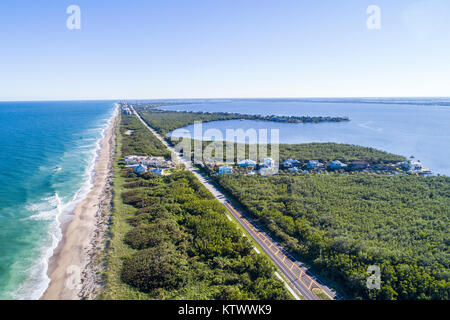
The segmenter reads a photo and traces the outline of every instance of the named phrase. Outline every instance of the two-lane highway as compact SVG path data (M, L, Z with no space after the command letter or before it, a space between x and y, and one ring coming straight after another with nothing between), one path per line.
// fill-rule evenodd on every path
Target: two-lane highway
M331 299L336 298L336 293L324 285L319 283L320 281L310 273L303 263L299 262L268 235L264 232L246 216L235 208L229 200L206 178L188 161L180 156L173 147L168 144L154 129L150 127L136 111L131 107L132 111L149 130L170 150L176 155L178 161L182 162L199 180L226 208L234 218L258 244L279 270L288 281L290 286L294 288L304 299L315 300L320 298L312 291L316 289L320 290Z

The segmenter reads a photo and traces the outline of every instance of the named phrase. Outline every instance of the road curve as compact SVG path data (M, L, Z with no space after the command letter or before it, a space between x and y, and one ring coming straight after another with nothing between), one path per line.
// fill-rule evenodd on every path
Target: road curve
M155 136L171 151L176 155L178 161L182 162L199 180L225 207L234 218L258 244L279 270L288 281L290 286L294 288L304 299L311 300L319 300L319 297L313 293L313 289L320 289L331 299L339 299L337 295L334 291L322 284L318 278L312 275L303 263L299 262L268 235L252 222L252 220L236 209L228 199L206 178L190 162L178 155L174 148L167 143L153 128L149 126L139 114L131 107L132 111L150 132Z

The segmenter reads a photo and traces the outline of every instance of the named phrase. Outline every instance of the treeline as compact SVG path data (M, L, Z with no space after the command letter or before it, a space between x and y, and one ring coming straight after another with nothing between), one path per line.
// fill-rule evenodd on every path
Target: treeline
M335 160L339 160L343 162L354 161L367 161L373 164L385 164L394 163L407 160L405 157L368 147L364 147L355 145L332 143L308 143L304 144L279 144L279 154L280 160L291 158L299 161L305 163L310 160L318 160L322 162L327 162ZM140 114L145 121L159 133L164 136L169 132L182 127L193 124L197 121L207 122L211 121L240 119L242 115L233 114L211 113L167 112L154 112L141 109ZM220 144L220 142L203 141L203 148L209 145L214 146L210 143ZM246 144L245 149L246 156L255 157L249 154L249 148ZM223 141L223 155L226 156L226 143ZM271 144L267 146L269 157L271 153ZM235 144L233 149L237 150L237 144ZM234 152L235 156L238 153Z
M116 216L113 221L118 224L125 215L127 227L115 227L114 239L123 239L122 243L112 240L111 254L119 267L111 271L116 271L122 284L117 286L111 286L114 297L129 299L130 295L117 295L117 288L126 284L140 293L139 298L160 299L284 299L290 298L282 282L275 277L274 268L268 259L254 250L252 245L225 215L225 209L198 180L190 171L175 171L170 176L159 177L149 172L139 177L127 169L119 166L115 178L115 192ZM127 153L137 153L141 150L160 150L154 144L154 140L142 135L123 135L119 136L121 144L128 146ZM130 120L127 116L122 116L122 125L128 129ZM133 130L143 127L141 123L134 123ZM141 137L135 144L129 140Z
M310 160L318 160L322 162L327 162L335 160L339 160L345 163L349 161L367 161L372 164L384 164L401 162L406 160L406 158L402 156L390 153L373 148L347 144L329 143L308 143L304 144L282 144L279 146L280 154L280 159L292 158L304 163Z
M146 122L164 136L169 132L179 128L194 124L195 121L207 122L225 120L251 120L266 121L286 123L310 123L333 122L338 122L349 121L348 117L334 117L316 116L312 117L308 116L299 116L251 115L232 113L226 113L216 112L212 113L204 112L168 111L164 111L141 107L137 106L136 109Z
M339 160L344 163L348 163L352 161L366 161L372 164L391 164L407 160L404 156L393 154L373 148L354 145L333 143L306 143L304 144L280 144L278 147L280 164L285 160L291 158L299 161L302 165L306 164L309 160L318 160L323 163L327 163L334 160ZM246 158L263 160L266 156L276 158L272 153L272 145L263 146L268 150L264 150L259 146L255 146L256 154L248 144L243 145L235 143L229 143L221 141L202 141L202 150L215 150L210 154L216 158L216 147L218 151L222 145L223 160L225 161L227 152L231 152L234 156L235 161L238 154L238 148L244 150L244 154ZM193 152L195 140L191 140L191 152ZM209 159L203 159L207 162Z
M450 287L449 222L450 202L450 177L385 176L354 174L347 175L331 174L329 175L279 176L270 177L225 175L216 178L218 183L234 196L257 221L282 242L288 251L308 260L321 275L338 283L345 296L356 299L449 299ZM381 290L368 290L366 284L368 276L367 269L369 265L379 266L381 273Z

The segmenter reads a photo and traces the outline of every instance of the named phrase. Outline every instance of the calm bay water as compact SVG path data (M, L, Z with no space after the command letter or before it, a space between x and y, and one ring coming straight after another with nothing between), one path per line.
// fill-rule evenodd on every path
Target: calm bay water
M190 103L163 107L168 110L223 112L266 115L349 116L351 122L310 124L288 124L247 120L243 121L218 121L203 124L203 132L209 129L219 129L225 138L225 129L280 129L280 142L289 144L315 142L330 142L354 144L363 146L372 147L408 157L413 156L436 174L450 175L450 99L434 99L326 99L316 99L312 100L300 99L258 99L185 101ZM185 128L194 137L193 125Z
M91 186L94 161L99 148L99 141L114 111L113 102L0 102L0 184L0 299L36 299L40 297L49 283L47 275L48 260L61 237L60 223L71 218L69 214L74 207L88 192Z

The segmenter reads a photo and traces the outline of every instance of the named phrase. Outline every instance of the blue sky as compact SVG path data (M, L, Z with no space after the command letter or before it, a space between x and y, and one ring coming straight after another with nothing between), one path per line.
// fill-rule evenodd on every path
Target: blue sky
M181 1L117 0L112 1L94 0L1 0L0 5L0 100L97 99L261 97L443 96L450 96L450 1L446 0L271 0L185 0ZM81 8L81 30L66 29L66 8L74 3ZM381 30L369 30L365 24L369 16L365 11L370 4L381 8Z

